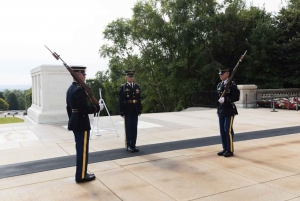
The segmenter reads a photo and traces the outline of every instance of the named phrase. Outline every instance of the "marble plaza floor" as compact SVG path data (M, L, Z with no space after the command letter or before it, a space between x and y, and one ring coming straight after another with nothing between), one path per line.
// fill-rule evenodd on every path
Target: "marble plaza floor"
M66 129L66 123L54 124L36 124L26 117L20 116L26 121L22 123L0 125L0 200L73 200L96 200L161 201L176 200L180 201L255 200L283 200L300 201L300 111L279 110L272 113L270 109L258 108L260 109L239 109L239 115L234 119L235 143L235 156L228 158L217 156L217 152L221 150L219 135L218 121L215 109L205 109L168 113L143 114L139 119L139 124L137 145L140 149L140 153L129 153L124 150L124 127L123 120L120 116L101 117L92 124L93 130L90 141L90 154L93 160L88 167L88 171L94 173L97 177L95 181L78 184L74 182L75 163L61 168L43 170L33 166L38 162L47 164L62 163L61 159L74 160L75 156L75 146L73 134ZM14 177L6 174L5 168L19 170L23 168L34 169L31 173L17 172Z

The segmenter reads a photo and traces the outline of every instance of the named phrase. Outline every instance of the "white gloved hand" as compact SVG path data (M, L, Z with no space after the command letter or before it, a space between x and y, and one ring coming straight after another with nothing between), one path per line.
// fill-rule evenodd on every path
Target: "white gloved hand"
M102 111L104 107L105 106L101 103L99 104L100 108L100 111Z
M222 97L218 100L219 102L220 103L224 103L224 97Z

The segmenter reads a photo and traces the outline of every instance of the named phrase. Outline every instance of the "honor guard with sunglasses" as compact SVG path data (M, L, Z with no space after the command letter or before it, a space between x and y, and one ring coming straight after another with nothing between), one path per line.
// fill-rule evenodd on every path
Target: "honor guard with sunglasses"
M69 119L68 126L68 130L72 130L74 134L76 145L76 169L75 180L77 183L89 181L93 180L96 178L94 174L88 174L87 172L89 145L90 132L91 128L88 114L96 113L103 109L103 105L101 104L98 105L88 104L88 96L84 90L79 83L78 84L75 79L72 84L67 91L67 95L66 99L67 107L66 107ZM82 81L85 81L85 73L86 67L82 66L71 66L72 69L78 76Z
M135 71L129 70L125 72L125 79L128 81L120 87L119 92L119 102L120 114L123 119L124 117L125 131L125 146L128 152L139 152L139 150L136 146L137 132L138 118L141 114L142 109L141 102L141 96L140 98L141 92L140 88L137 84L133 83L134 79L134 75Z
M227 157L233 156L234 149L233 144L234 133L233 128L233 124L234 116L238 114L237 109L234 103L234 102L238 101L240 96L240 92L235 82L228 83L228 89L223 97L221 97L227 83L230 72L229 73L230 69L225 68L227 69L221 69L219 70L219 74L221 81L217 86L217 91L219 98L217 105L217 111L219 119L219 125L222 144L223 149L222 151L217 153L218 156L222 156Z

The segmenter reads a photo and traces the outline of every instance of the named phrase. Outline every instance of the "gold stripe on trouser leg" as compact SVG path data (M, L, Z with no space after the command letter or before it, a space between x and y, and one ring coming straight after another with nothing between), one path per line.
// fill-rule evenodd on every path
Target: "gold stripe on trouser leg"
M233 118L235 117L231 116L230 121L229 131L228 134L229 132L230 144L230 152L233 152L233 143L232 134L232 130Z
M124 127L125 133L124 137L125 143L125 148L127 148L127 143L126 132L126 128L125 115L124 118Z
M84 131L84 138L83 151L83 155L82 170L82 180L85 176L85 171L86 163L86 159L87 143L87 131Z

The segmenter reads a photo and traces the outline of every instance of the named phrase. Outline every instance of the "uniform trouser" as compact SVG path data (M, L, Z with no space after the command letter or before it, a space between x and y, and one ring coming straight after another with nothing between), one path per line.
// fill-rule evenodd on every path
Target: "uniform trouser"
M136 144L137 134L138 116L136 115L130 116L126 116L125 114L125 131L126 135L125 146L128 147L134 148Z
M234 133L233 128L233 124L234 116L220 117L219 115L219 121L220 133L222 142L223 150L233 152L234 150L233 143Z
M90 131L73 131L75 137L76 147L76 156L77 154L76 163L76 171L75 180L77 181L82 179L86 176L87 172L88 157L89 147L89 141Z

